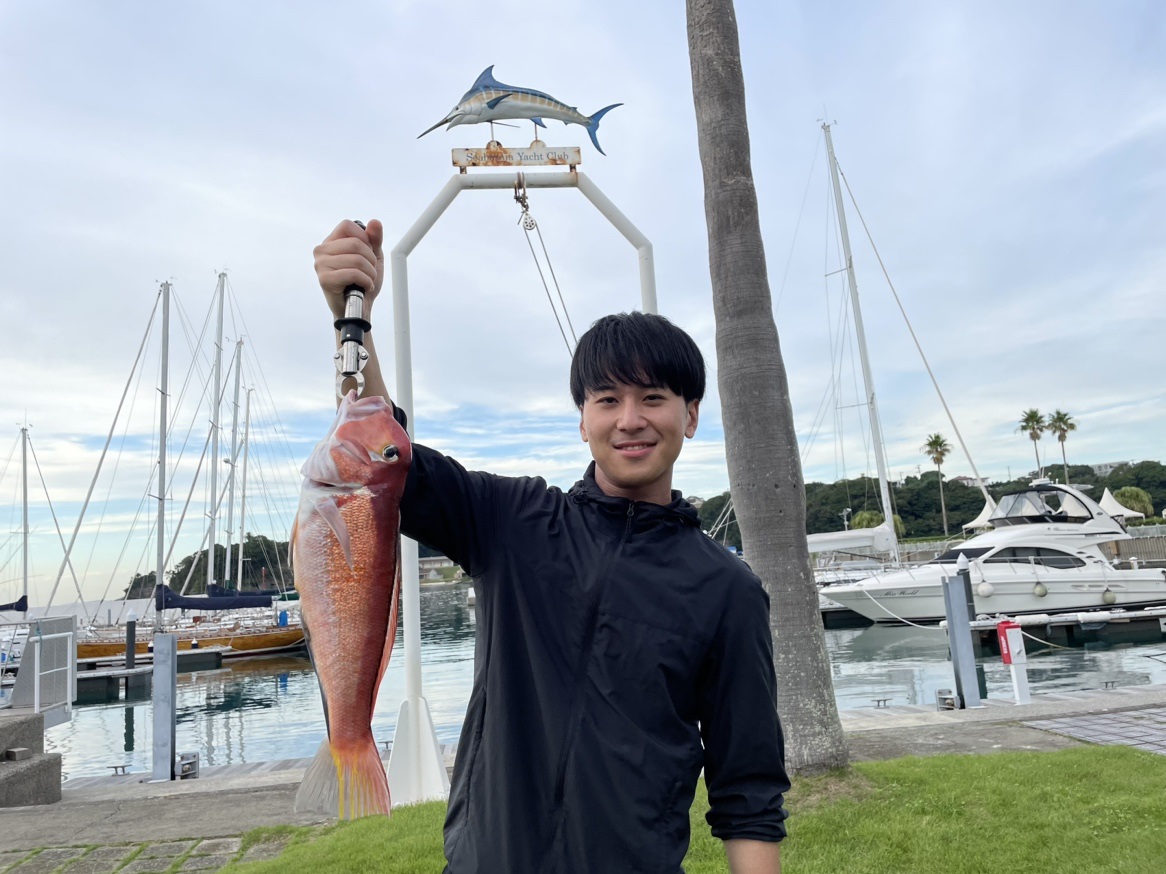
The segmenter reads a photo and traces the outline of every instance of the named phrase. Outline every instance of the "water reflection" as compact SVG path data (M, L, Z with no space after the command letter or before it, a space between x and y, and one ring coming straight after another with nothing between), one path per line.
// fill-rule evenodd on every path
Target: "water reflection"
M313 756L325 733L318 683L306 656L281 656L225 663L221 670L179 675L177 749L199 751L204 766ZM889 703L934 705L937 690L955 686L944 632L931 629L874 626L863 629L840 629L825 632L836 697L841 709L872 706L875 699L889 699ZM421 594L421 646L424 689L439 740L448 744L458 739L472 681L475 619L466 601L467 584L423 587ZM149 699L135 703L122 702L77 708L73 721L46 733L46 749L63 754L66 776L108 775L110 765L127 764L134 773L151 770L152 719ZM1052 650L1030 641L1029 679L1034 693L1166 682L1166 646L1152 645ZM392 738L405 688L403 649L398 648L386 673L374 712L373 729L377 741ZM1012 697L1009 671L996 659L983 660L989 696Z
M198 751L205 766L312 756L324 736L325 726L318 684L307 655L281 656L226 662L222 669L179 675L176 736L179 751ZM421 595L422 666L425 692L440 742L457 741L473 676L474 618L466 600L467 584L423 587ZM66 777L110 774L109 765L126 764L132 772L151 770L152 720L149 698L132 705L122 702L76 708L73 721L46 733L46 750L63 754ZM392 738L404 689L403 629L398 630L396 653L385 675L374 712L373 729L377 740Z
M935 704L937 689L954 687L954 676L948 655L947 634L939 629L875 625L861 630L832 630L826 632L827 651L831 660L836 698L841 709L872 706L877 699L888 699L891 704ZM1166 682L1166 657L1160 645L1123 646L1091 646L1084 649L1054 648L1028 640L1028 674L1031 690L1036 693L1065 691ZM1013 697L1010 672L997 657L980 659L990 697Z

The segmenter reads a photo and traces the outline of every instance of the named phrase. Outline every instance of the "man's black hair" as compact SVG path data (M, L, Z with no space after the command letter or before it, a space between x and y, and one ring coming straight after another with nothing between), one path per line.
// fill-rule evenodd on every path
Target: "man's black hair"
M570 390L575 406L582 408L587 391L609 390L620 383L646 388L666 387L689 402L702 399L705 391L705 366L702 354L689 335L662 316L635 311L605 316L596 321L579 340L572 361L570 375Z

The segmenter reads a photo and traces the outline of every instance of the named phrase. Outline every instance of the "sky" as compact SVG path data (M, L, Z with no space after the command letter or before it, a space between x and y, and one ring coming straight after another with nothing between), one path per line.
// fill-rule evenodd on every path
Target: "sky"
M172 433L169 532L190 493L194 497L176 557L197 548L207 484L190 486L207 427L208 344L191 351L212 307L218 273L227 273L226 355L244 338L243 388L254 388L253 528L283 540L298 488L296 469L332 418L332 329L311 268L312 249L341 218L383 219L389 246L400 239L452 174L448 149L485 145L486 125L416 135L444 116L487 65L500 81L544 90L587 113L620 101L599 126L600 156L581 127L548 122L547 144L581 146L584 171L653 243L660 311L695 336L712 370L698 434L677 463L675 487L706 498L727 489L702 186L682 3L594 1L559 12L501 0L480 11L453 2L112 3L11 1L0 6L0 422L0 602L18 586L19 424L25 422L66 542L94 483L73 559L83 593L95 598L154 565L140 517L147 520L157 417L158 317L133 380L130 372L163 280L173 282L171 394L192 374ZM1166 193L1166 11L1158 2L740 2L736 3L749 112L738 133L749 136L773 301L807 479L827 481L874 471L849 321L820 122L830 120L840 167L981 475L1001 480L1034 470L1033 444L1015 429L1023 409L1067 410L1080 426L1065 446L1072 464L1161 458ZM409 257L416 437L474 467L572 484L589 460L565 386L569 359L508 191L463 193ZM920 446L935 431L956 445L946 475L971 474L851 202L846 202L855 267L890 471L897 479L929 468ZM577 191L531 190L530 201L576 331L603 314L640 305L636 252ZM62 550L35 470L30 488L34 600L45 601L61 569ZM374 333L389 364L389 289L373 308ZM93 475L127 380L132 386L100 476ZM495 130L504 145L528 145L530 126ZM1060 446L1044 437L1041 460L1060 461ZM77 597L67 573L56 601Z

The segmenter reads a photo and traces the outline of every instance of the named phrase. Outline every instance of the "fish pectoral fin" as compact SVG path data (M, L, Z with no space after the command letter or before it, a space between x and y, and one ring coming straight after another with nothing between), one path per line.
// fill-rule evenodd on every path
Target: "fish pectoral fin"
M514 95L511 93L507 93L487 101L486 105L490 110L494 109L504 100Z
M316 503L315 508L331 529L340 545L350 570L354 570L349 531L337 505L332 498Z

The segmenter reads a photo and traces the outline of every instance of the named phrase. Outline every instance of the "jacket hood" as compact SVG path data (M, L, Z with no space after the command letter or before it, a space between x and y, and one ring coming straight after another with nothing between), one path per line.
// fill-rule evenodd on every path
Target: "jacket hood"
M602 510L615 515L626 516L629 503L633 503L644 510L637 509L637 517L646 521L669 521L699 528L700 518L695 508L684 500L681 492L674 489L671 493L672 500L668 505L662 505L641 501L632 502L625 498L606 495L598 485L595 479L595 462L591 461L582 479L574 484L567 494L577 503L590 503Z

